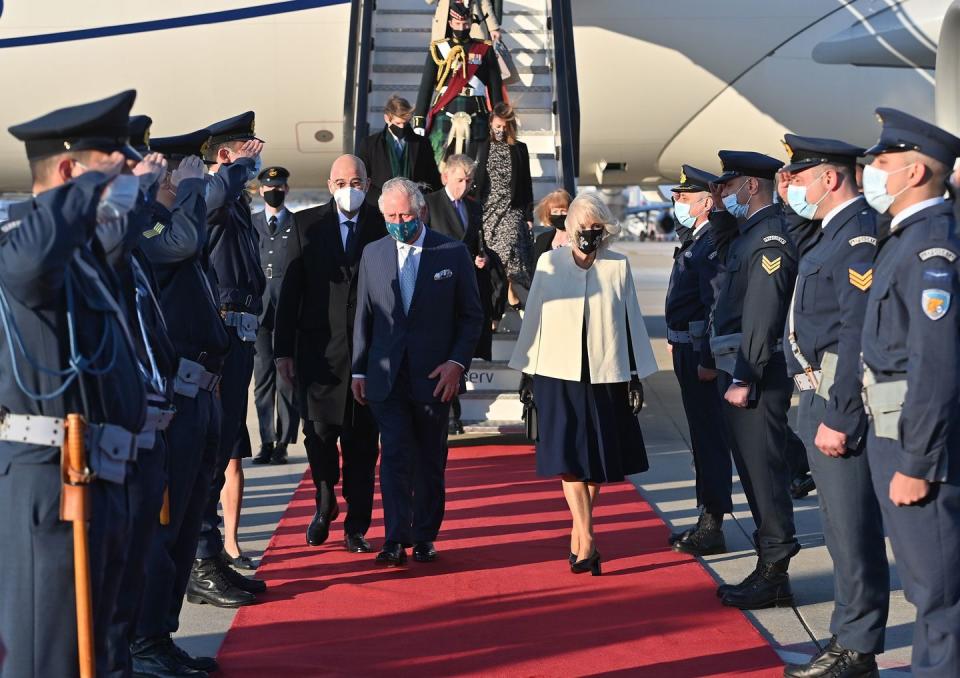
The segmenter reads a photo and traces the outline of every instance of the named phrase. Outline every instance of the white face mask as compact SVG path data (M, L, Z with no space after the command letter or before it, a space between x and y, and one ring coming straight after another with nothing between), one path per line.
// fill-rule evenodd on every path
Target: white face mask
M365 191L351 187L344 187L336 190L333 197L340 210L345 213L352 213L357 211L361 206L365 198Z
M737 219L745 219L749 211L749 204L739 204L737 196L739 193L746 185L748 179L745 179L744 181L735 193L730 194L723 198L723 202L726 210Z
M696 216L692 214L693 207L700 204L706 200L705 197L693 203L683 203L677 202L674 206L674 214L679 225L685 228L694 228L699 217L703 216L703 213Z
M819 206L826 198L830 194L826 190L822 197L815 203L811 203L807 202L808 186L790 185L787 190L787 200L791 208L799 216L804 219L813 219ZM815 178L811 185L824 176L825 171Z
M135 176L128 174L120 174L113 179L102 194L97 209L97 223L103 223L123 218L136 206L140 188L139 179Z
M886 213L892 205L896 198L910 187L906 185L902 190L891 196L887 191L887 183L889 176L909 169L910 165L901 168L890 172L877 168L872 165L865 165L863 173L863 190L864 196L870 207L880 214Z

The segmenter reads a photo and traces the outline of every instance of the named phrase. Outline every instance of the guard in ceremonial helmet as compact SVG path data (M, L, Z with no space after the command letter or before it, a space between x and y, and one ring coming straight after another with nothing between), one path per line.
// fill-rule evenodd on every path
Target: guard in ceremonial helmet
M414 129L419 133L427 135L432 145L438 166L449 155L463 153L476 158L477 144L487 138L489 113L495 105L503 101L503 85L492 42L470 38L471 14L462 2L451 2L449 23L452 37L431 43L423 74L413 120Z
M886 531L891 540L906 598L917 607L912 653L912 676L923 678L960 675L960 581L955 570L960 559L960 312L956 304L960 288L960 251L953 205L944 198L950 173L960 153L960 139L938 127L895 109L881 108L876 111L883 128L878 143L865 153L874 157L863 173L864 196L873 209L892 218L887 228L881 229L863 325L862 348L864 402L870 421L867 439L867 456Z
M873 260L877 249L875 214L860 194L856 182L856 160L865 150L841 141L785 134L784 143L790 163L782 170L790 176L786 194L788 206L800 219L810 220L811 226L800 256L798 276L784 332L784 351L787 367L799 391L798 432L806 446L810 469L816 482L826 545L833 561L835 602L831 623L832 641L807 664L787 666L784 675L797 678L866 675L878 671L874 655L883 651L889 600L889 571L879 505L873 491L865 447L866 419L862 404L859 362L864 314L873 276Z
M127 217L138 201L138 181L126 167L126 157L138 162L141 156L129 145L128 118L136 93L131 90L88 104L64 108L9 129L26 146L35 197L10 207L10 219L0 230L0 455L0 643L4 649L3 674L13 676L78 676L78 650L87 670L93 670L93 658L106 658L106 638L127 544L111 538L113 527L129 520L127 483L147 414L146 392L125 301L119 294L101 248L91 244L99 228ZM86 629L93 623L94 646L79 646L75 599ZM81 415L86 427L64 430L67 415ZM61 471L62 450L70 451L69 471ZM82 586L75 589L75 567Z
M721 400L715 384L717 373L709 346L708 319L714 300L713 282L718 273L718 252L709 232L711 227L709 217L714 205L709 186L718 177L695 167L683 164L679 184L673 188L674 212L681 244L674 252L674 262L666 297L665 315L674 368L680 386L682 400L689 428L696 475L697 502L702 511L696 527L671 536L670 542L675 550L700 556L726 552L722 526L723 514L732 512L732 465L730 451L722 433Z

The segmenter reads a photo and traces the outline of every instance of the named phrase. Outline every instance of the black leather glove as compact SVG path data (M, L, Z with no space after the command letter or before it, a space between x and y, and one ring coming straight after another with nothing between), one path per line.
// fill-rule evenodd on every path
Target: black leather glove
M534 398L533 389L533 381L531 376L526 373L522 373L519 389L519 395L520 401L524 404L528 404L532 403Z
M638 414L642 409L644 402L644 393L642 384L636 376L632 377L629 385L628 398L628 403L634 415Z

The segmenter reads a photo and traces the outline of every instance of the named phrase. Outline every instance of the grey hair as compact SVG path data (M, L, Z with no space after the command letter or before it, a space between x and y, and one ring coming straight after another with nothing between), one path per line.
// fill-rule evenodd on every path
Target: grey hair
M609 208L596 193L581 193L570 203L566 220L566 229L570 242L575 245L581 231L594 224L602 224L608 236L600 246L606 248L612 239L610 236L618 236L621 231L621 226L614 218Z
M419 216L426 205L425 200L417 184L405 178L399 177L395 177L385 182L382 187L381 194L378 200L378 206L382 214L384 210L384 196L389 192L395 191L403 194L409 199L413 213Z
M443 171L446 172L461 168L467 176L471 175L475 170L477 166L477 162L472 158L465 154L456 154L448 157L444 164Z

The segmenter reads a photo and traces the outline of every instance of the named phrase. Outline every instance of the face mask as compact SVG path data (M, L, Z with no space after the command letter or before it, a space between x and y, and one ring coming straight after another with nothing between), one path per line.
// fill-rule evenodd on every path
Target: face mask
M585 254L589 255L596 251L600 245L606 233L604 229L592 229L579 232L578 238L578 248Z
M556 215L550 215L549 221L551 225L554 229L562 231L565 230L565 225L566 215L562 214Z
M746 179L737 190L736 192L723 198L724 205L727 211L737 219L742 219L746 217L749 211L749 207L748 204L740 204L738 201L737 196L742 188L746 185L747 181Z
M686 229L691 229L695 227L697 219L703 214L696 216L692 215L692 207L701 203L706 199L703 198L691 204L685 203L674 203L674 215L676 220L680 226Z
M806 199L808 190L808 186L789 185L787 192L787 201L792 210L799 216L804 219L813 219L820 204L825 200L829 193L825 192L823 196L815 203L809 203ZM819 175L814 181L818 181L824 174L825 172Z
M886 187L889 176L907 170L910 164L892 172L882 170L871 165L866 165L863 172L863 190L864 196L870 207L880 214L886 213L900 194L907 190L907 186L893 196L889 194Z
M401 127L395 124L390 124L389 129L395 137L399 138L398 139L403 137L405 132L405 127Z
M469 38L470 32L469 28L461 30L455 30L451 28L451 33L454 39L458 42L466 42Z
M338 188L334 193L334 199L341 211L348 214L357 211L363 203L365 196L365 191L351 187Z
M97 223L104 223L120 219L127 215L136 205L140 189L139 179L135 176L127 174L121 174L113 179L101 196L97 209Z
M262 169L262 158L258 155L255 159L254 167L248 171L248 180L252 181L258 177Z
M410 221L396 223L386 222L386 229L389 234L398 241L406 243L418 232L421 223L419 219L415 218Z
M504 129L493 129L492 132L495 140L499 142L503 142L505 135Z
M275 209L280 207L284 203L285 197L285 191L277 189L273 189L264 192L263 197L266 204Z

